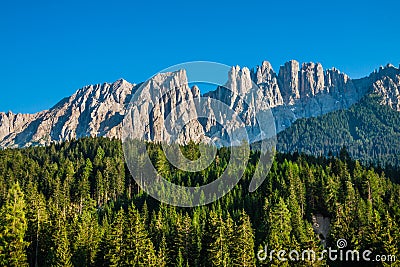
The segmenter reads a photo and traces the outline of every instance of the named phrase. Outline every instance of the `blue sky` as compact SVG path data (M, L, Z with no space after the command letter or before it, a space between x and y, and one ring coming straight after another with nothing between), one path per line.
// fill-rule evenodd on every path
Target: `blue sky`
M389 62L397 66L400 62L400 28L399 15L400 5L398 1L383 1L369 3L365 1L169 1L81 1L3 1L0 10L0 72L1 86L0 111L8 111L30 113L49 108L62 98L70 95L77 89L89 84L115 81L122 77L131 82L140 82L162 69L182 62L198 60L214 61L226 64L254 67L264 60L270 61L275 69L290 59L321 62L325 68L336 67L354 77L365 76L374 69Z

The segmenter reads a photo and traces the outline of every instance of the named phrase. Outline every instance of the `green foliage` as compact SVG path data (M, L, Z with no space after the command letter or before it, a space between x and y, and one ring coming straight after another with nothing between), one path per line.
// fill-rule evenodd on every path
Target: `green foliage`
M85 138L52 146L0 151L0 266L203 266L285 266L313 266L336 265L331 262L280 262L275 258L270 262L256 261L256 252L267 244L270 250L312 249L316 251L322 251L322 244L335 247L337 238L346 238L349 248L360 249L370 249L377 253L398 255L400 248L400 186L387 178L383 170L363 166L360 162L352 160L344 149L338 157L315 157L296 154L277 154L268 175L262 185L253 193L247 192L260 153L252 151L244 176L230 192L214 203L196 208L178 208L159 203L141 190L124 165L122 147L120 141L101 138ZM229 161L230 150L225 148L218 149L216 158L210 167L198 173L184 172L175 168L167 162L160 145L151 143L146 145L152 162L173 183L199 185L213 181L224 172ZM317 236L312 227L314 215L322 215L330 220L330 231L328 236ZM181 148L187 155L194 153L194 160L199 154L195 144ZM392 176L400 175L392 169Z
M9 190L5 203L0 210L0 266L27 266L27 260L25 250L27 244L24 240L25 233L27 229L27 221L25 211L25 202L23 193L18 182L13 184Z
M226 267L232 265L232 261L230 253L231 236L230 231L231 233L232 228L227 227L227 223L222 218L221 212L218 213L211 211L208 224L207 235L207 245L206 243L207 252L208 266L221 266Z
M232 266L237 266L237 267L241 266L246 267L255 266L254 241L254 236L253 231L249 217L243 209L240 214L239 221L237 226L232 234L231 240L232 251L231 255L232 259Z
M142 220L138 211L135 206L129 206L127 217L125 221L123 240L123 254L123 264L127 266L155 266L157 262L156 260L155 253L152 242L148 236L147 231L146 231Z
M123 209L120 209L117 213L111 226L104 236L105 240L104 245L105 243L105 254L104 258L105 262L105 266L120 266L123 264L123 260L122 256L123 254L124 240L123 236L124 234L125 215Z
M329 152L339 154L341 148L345 146L352 157L361 161L366 164L373 163L376 165L384 165L400 166L400 112L393 110L387 106L379 104L379 97L375 95L370 95L365 97L358 103L354 105L348 110L341 110L329 113L315 118L299 119L289 128L278 134L278 139L277 150L283 152L292 152L296 151L317 156L322 155L328 156Z
M71 261L72 255L70 248L70 244L68 236L68 232L64 220L60 218L56 227L56 231L53 237L53 241L52 252L50 260L51 262L51 266L64 267L68 267L73 266Z

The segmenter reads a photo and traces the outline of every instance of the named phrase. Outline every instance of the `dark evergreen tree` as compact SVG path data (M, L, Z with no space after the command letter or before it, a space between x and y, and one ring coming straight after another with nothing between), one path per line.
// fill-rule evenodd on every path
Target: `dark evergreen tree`
M125 214L122 208L117 213L111 225L110 230L105 233L104 239L105 249L104 262L104 266L122 266L123 264L124 235Z
M242 209L237 227L235 229L234 237L231 249L233 253L231 254L232 260L232 266L254 267L255 265L254 240L254 236L249 217Z
M129 209L125 223L124 231L123 248L123 263L128 266L153 266L157 263L156 256L153 245L143 224L143 222L137 209L132 204Z
M66 224L63 218L59 216L56 227L56 230L53 236L53 243L50 261L51 266L64 267L72 267L72 255L70 247L70 242L68 237L68 233Z
M27 221L25 211L25 202L23 193L18 182L16 182L9 189L5 203L0 210L0 266L27 266L27 256L25 250L28 244L24 239L27 228Z

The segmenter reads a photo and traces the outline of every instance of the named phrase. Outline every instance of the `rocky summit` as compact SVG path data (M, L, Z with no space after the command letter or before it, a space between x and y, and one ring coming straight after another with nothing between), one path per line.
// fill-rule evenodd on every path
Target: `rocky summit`
M111 84L107 83L95 85L86 86L79 90L71 96L62 100L49 110L43 111L32 115L26 114L0 113L0 147L22 147L34 145L47 145L52 142L58 142L88 136L120 137L121 129L121 122L124 116L124 110L134 90L135 85L121 79Z
M199 88L195 86L189 87L185 70L159 74L142 84L140 98L130 103L132 96L139 87L122 79L109 83L85 86L74 94L62 100L50 109L33 114L0 113L0 148L23 147L35 145L47 145L53 142L60 142L88 136L103 136L113 138L122 138L122 122L128 106L133 107L134 119L141 125L140 130L135 132L135 137L146 140L186 143L190 140L198 140L203 136L216 136L220 139L224 139L224 127L234 128L239 126L223 120L223 114L210 114L216 120L191 120L173 140L170 133L165 130L164 124L167 120L172 129L181 122L180 110L192 109L196 99L201 96ZM376 70L367 77L360 79L354 79L334 68L325 70L320 63L302 63L292 60L280 67L278 72L274 71L270 63L266 61L252 69L236 66L229 71L226 84L206 93L203 97L216 99L223 102L240 117L251 130L256 124L256 116L259 112L271 109L275 120L276 132L287 129L296 119L319 116L340 109L345 109L356 103L367 93L373 93L380 96L380 103L400 112L400 69L389 64ZM258 141L261 137L257 131L249 132L250 141ZM159 100L154 96L169 91ZM222 120L223 125L216 123L217 119ZM176 89L168 91L169 87ZM153 110L147 110L150 105Z

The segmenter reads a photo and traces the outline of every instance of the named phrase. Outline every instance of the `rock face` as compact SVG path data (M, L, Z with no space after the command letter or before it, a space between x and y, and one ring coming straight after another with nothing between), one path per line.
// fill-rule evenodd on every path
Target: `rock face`
M189 120L188 124L182 122L188 119L184 116L197 111L196 110L194 99L200 96L200 89L196 86L189 88L185 70L181 70L176 72L160 73L142 85L139 94L136 94L130 109L134 127L131 127L130 138L160 142L162 141L167 143L176 142L184 144L191 140L197 140L204 135L203 129L198 120ZM187 125L181 131L177 132L181 127L178 126ZM166 127L166 122L171 127Z
M280 67L279 74L279 85L282 90L282 96L285 103L290 104L294 104L294 100L295 101L300 98L299 81L299 64L296 60L291 60Z
M385 68L390 69L394 72L394 75L389 76L385 76L379 79L373 83L373 91L381 97L381 104L386 105L390 107L395 110L400 111L400 73L396 72L394 66L389 65Z
M255 126L257 113L269 109L273 111L277 133L288 127L299 118L317 116L339 109L347 108L356 102L368 92L373 92L381 96L381 103L400 112L400 70L390 64L375 71L369 76L361 79L353 80L335 68L324 70L320 63L304 63L300 65L297 61L291 60L280 67L279 74L275 72L269 62L265 61L254 69L232 67L227 76L227 81L225 85L207 93L203 97L222 101L241 118L247 126ZM72 96L62 100L51 109L34 114L26 114L0 113L0 147L23 147L33 145L47 145L53 142L58 142L86 136L101 136L121 138L122 130L122 122L132 95L140 87L121 79L115 82L87 86L79 90ZM147 140L186 143L190 140L200 140L205 136L217 136L221 139L226 138L216 120L222 121L224 126L234 128L238 126L226 120L225 114L210 114L211 120L192 120L182 129L178 126L187 118L181 115L194 110L197 102L202 94L197 86L189 87L185 70L174 72L158 74L144 84L139 97L132 102L132 115L141 131L135 132L136 137ZM256 130L250 134L251 141L257 141L260 137ZM172 132L168 132L164 127L165 122L169 123ZM159 99L159 95L165 95Z
M122 79L111 84L107 83L87 86L79 90L69 98L65 98L48 111L44 111L31 115L27 115L7 113L0 113L0 147L23 147L33 145L47 145L54 141L60 141L69 140L86 136L103 136L120 138L121 130L121 122L124 116L125 106L128 102L135 86Z
M281 91L281 96L276 99L282 99L282 102L278 101L276 106L271 105L276 121L276 127L278 132L283 130L291 125L298 118L319 116L326 113L339 109L347 108L358 101L368 91L368 86L356 87L351 79L345 74L341 73L335 68L324 70L320 63L303 63L300 68L299 62L292 60L280 67L279 73L277 76L278 87L275 92Z

